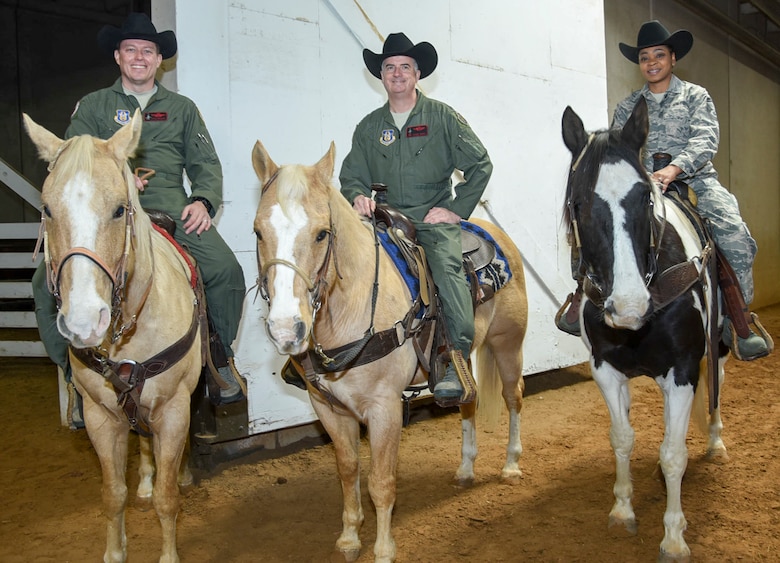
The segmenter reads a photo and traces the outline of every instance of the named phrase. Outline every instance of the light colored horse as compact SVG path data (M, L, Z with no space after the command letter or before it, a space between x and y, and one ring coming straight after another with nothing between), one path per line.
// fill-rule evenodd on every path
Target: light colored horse
M714 249L700 237L688 216L652 182L638 159L648 134L648 114L644 97L640 99L623 129L587 133L580 118L568 107L562 117L563 138L572 155L567 194L566 221L578 248L585 293L580 313L583 340L591 353L591 371L608 407L611 420L610 441L616 458L615 501L608 519L636 534L637 525L631 499L633 491L629 465L635 436L629 416L631 400L628 381L635 376L652 376L664 395L664 436L659 455L659 464L665 479L667 503L663 519L665 532L659 549L659 561L689 561L690 550L683 536L687 524L681 507L681 487L688 460L686 437L692 411L700 429L708 435L708 456L726 460L718 389L722 386L727 349L718 345L721 319L715 306L717 277L706 267Z
M103 477L103 505L108 527L104 562L123 562L126 558L125 510L127 499L126 470L130 424L110 381L74 356L73 348L86 349L98 363L109 364L123 360L126 368L143 363L176 342L182 342L182 358L144 382L137 407L139 417L145 417L153 437L151 442L142 436L139 499L152 500L162 525L162 563L179 562L176 546L176 520L179 508L177 477L181 468L181 481L193 481L182 459L190 421L190 398L200 376L202 363L199 322L190 345L188 335L197 310L188 263L169 241L154 229L139 203L137 189L127 161L139 142L142 121L138 110L132 120L107 141L84 135L63 141L24 115L25 125L42 158L49 163L50 172L42 188L44 238L51 287L60 301L56 326L70 343L73 381L83 399L83 413L87 432L100 460Z
M253 149L252 162L263 189L255 220L260 276L270 304L265 328L280 354L300 355L315 343L327 350L360 340L370 323L375 272L375 241L371 229L331 184L334 168L334 144L315 166L291 165L277 167L259 140ZM392 561L397 553L391 531L391 519L396 493L396 468L402 424L402 392L411 384L425 382L426 375L418 369L418 361L410 339L377 361L317 378L319 390L309 386L309 395L317 415L333 440L343 495L343 530L335 546L350 562L358 557L361 546L359 530L364 518L360 497L358 449L361 423L367 426L371 450L369 492L377 511L377 533L374 551L376 561ZM495 382L497 367L503 384L503 397L509 412L509 437L503 479L516 482L522 474L517 462L521 453L520 416L522 401L522 347L527 321L527 305L521 255L508 236L492 225L480 223L502 247L514 275L508 284L476 311L474 348L477 352L480 410L492 401L500 405L499 394L481 393L485 383ZM378 291L374 321L377 332L393 327L410 308L411 294L389 257L382 250L378 254ZM474 403L462 405L462 461L455 478L463 484L474 481L474 460L477 453Z

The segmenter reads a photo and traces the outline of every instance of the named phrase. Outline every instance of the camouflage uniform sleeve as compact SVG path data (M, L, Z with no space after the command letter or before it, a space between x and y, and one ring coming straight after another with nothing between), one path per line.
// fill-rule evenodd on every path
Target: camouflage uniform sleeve
M631 114L638 99L641 94L635 92L629 96L620 102L619 102L614 111L612 122L610 126L611 129L620 128L624 126Z
M680 167L688 177L694 176L697 171L710 162L717 152L719 141L719 125L714 104L709 94L704 88L696 87L685 97L690 109L690 135L684 150L673 159L672 163Z

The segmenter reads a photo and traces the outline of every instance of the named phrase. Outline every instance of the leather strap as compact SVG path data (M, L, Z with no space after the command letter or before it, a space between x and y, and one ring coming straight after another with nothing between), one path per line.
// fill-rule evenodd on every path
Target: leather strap
M151 436L151 430L148 420L148 410L140 406L140 397L146 380L165 371L183 358L192 346L199 324L198 308L194 307L190 328L180 339L159 353L141 363L126 359L117 361L111 360L96 348L84 349L69 347L74 356L85 365L111 382L116 391L118 404L121 405L129 420L131 428L143 436Z

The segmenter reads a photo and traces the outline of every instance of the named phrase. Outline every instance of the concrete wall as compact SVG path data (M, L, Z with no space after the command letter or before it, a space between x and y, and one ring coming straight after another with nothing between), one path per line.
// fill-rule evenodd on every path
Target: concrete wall
M251 166L250 153L256 138L262 141L278 163L317 162L333 139L337 148L337 171L350 146L351 134L360 118L386 101L381 83L366 71L361 54L363 47L380 52L384 36L402 30L415 42L426 40L436 45L440 59L437 71L420 86L429 95L450 104L466 117L488 148L496 169L485 195L499 224L514 238L529 264L528 278L531 319L525 347L526 373L535 373L585 360L582 342L555 330L552 320L561 299L572 289L566 244L559 224L569 156L560 138L560 119L565 106L571 103L590 124L607 114L606 71L604 66L602 4L598 1L564 0L530 3L501 0L478 3L465 0L400 1L389 4L380 0L283 0L249 1L171 0L155 3L153 14L159 29L176 28L180 49L174 72L179 91L197 101L217 146L225 171L225 205L218 222L219 229L238 256L250 287L257 275L252 224L260 189ZM284 361L267 341L262 323L266 305L250 293L236 346L238 368L249 378L251 432L264 432L314 419L305 394L282 383L276 374Z
M643 22L657 18L672 32L680 28L688 29L694 36L694 45L691 52L676 65L675 72L681 79L705 86L713 98L719 117L721 138L719 152L714 160L721 182L736 195L743 216L758 244L759 251L754 265L755 293L753 309L780 301L780 200L780 73L780 69L770 67L739 44L718 31L677 2L670 0L604 0L609 108L614 108L619 101L643 84L637 65L626 60L618 50L619 41L635 46L637 32ZM601 126L611 121L611 113L600 122L588 125Z

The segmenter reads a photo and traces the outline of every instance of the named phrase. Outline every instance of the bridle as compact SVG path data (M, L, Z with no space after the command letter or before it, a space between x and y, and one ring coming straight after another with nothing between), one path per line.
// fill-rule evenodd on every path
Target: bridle
M260 258L259 247L256 248L259 276L257 284L259 293L266 303L270 304L270 297L268 291L268 272L271 267L278 266L288 267L297 275L303 279L309 294L309 300L312 311L310 338L313 344L312 348L329 371L338 371L352 361L361 352L375 332L374 323L378 291L379 263L379 242L376 232L376 221L372 214L372 219L375 247L375 273L372 297L372 304L369 326L362 337L341 350L338 357L331 357L326 353L314 334L314 328L316 324L316 316L322 305L325 287L327 286L327 277L332 257L338 278L343 279L339 271L337 258L334 249L337 234L333 224L331 208L329 204L329 228L325 231L328 237L328 244L323 260L313 280L301 267L291 261L279 258L273 258L262 264ZM281 167L269 179L264 185L261 191L261 197L278 177Z
M647 213L647 219L649 226L649 247L647 259L647 267L644 277L645 287L649 289L658 274L658 261L662 241L666 227L666 213L665 206L661 204L661 218L657 223L655 215L655 205L650 180L646 179L646 183L651 196L648 200ZM581 237L579 230L579 221L574 203L570 197L566 203L569 213L572 233L577 251L577 259L576 274L583 282L583 289L592 302L602 308L605 298L601 284L593 277L592 268L583 257ZM587 150L595 138L595 134L591 132L587 142L573 162L569 174L569 182L573 182L573 177Z
M122 206L125 211L125 233L122 254L113 268L94 251L85 247L72 247L67 251L59 262L52 259L49 248L45 209L41 209L41 222L34 260L43 241L44 260L46 269L47 287L55 298L57 310L62 307L61 286L61 277L63 268L68 261L77 256L85 257L95 264L110 280L112 287L110 344L115 343L136 324L137 316L144 304L152 288L154 267L151 268L152 274L136 311L125 320L121 306L126 296L127 266L130 252L133 247L136 234L135 229L135 209L130 199Z

